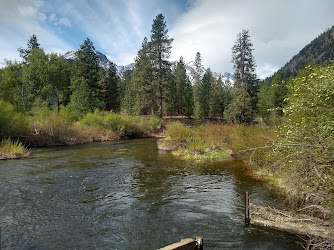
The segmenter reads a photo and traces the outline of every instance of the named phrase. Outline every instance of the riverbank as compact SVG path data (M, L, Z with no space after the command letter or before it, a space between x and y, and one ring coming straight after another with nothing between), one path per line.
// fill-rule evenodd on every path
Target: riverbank
M174 123L167 127L166 133L167 137L160 148L166 148L183 157L191 154L194 156L207 154L218 150L227 152L236 159L246 162L248 166L248 171L250 175L268 183L268 187L272 188L283 197L285 197L286 205L290 210L299 214L304 214L318 218L333 226L334 216L333 197L333 186L334 174L330 172L321 172L309 168L309 163L313 161L311 154L304 156L304 151L299 151L298 146L303 147L302 144L287 144L273 128L257 126L227 125L207 125L191 128L179 123ZM204 160L212 159L203 157Z
M118 114L111 112L101 112L97 110L93 113L86 114L83 118L78 121L74 120L69 110L65 108L59 113L52 112L49 110L43 110L37 115L29 117L19 114L19 119L12 119L3 133L9 138L11 137L18 138L15 146L13 142L10 147L7 142L6 147L0 147L0 159L11 159L24 157L28 156L27 147L43 147L82 144L91 142L116 140L130 138L145 138L154 136L161 132L162 124L162 119L154 116L141 117L137 116L132 116L125 114ZM22 153L18 153L19 147Z

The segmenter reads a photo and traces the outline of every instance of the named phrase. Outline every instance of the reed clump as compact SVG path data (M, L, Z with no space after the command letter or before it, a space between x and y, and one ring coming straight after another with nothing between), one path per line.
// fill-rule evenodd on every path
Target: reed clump
M29 153L26 147L18 140L14 141L10 139L5 139L0 142L0 160L9 159L15 159L29 156Z

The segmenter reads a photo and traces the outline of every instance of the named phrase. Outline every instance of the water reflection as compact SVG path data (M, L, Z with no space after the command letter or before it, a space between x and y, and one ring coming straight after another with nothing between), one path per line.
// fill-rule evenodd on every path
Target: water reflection
M250 191L258 200L273 201L276 197L262 186L263 184L245 175L243 165L239 162L200 163L183 161L169 153L158 150L154 139L126 141L98 143L68 147L49 148L44 150L36 150L34 158L2 162L0 168L0 225L2 229L2 249L52 249L57 248L66 249L155 249L188 237L202 236L205 240L205 249L266 249L270 248L281 249L299 249L295 237L281 232L258 228L243 228L243 195L245 190Z

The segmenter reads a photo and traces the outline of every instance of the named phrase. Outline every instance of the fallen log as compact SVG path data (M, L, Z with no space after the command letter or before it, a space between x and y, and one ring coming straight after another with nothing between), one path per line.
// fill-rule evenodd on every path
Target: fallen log
M250 204L250 224L255 225L267 227L301 235L305 235L309 237L320 237L334 242L334 227L333 222L309 216L302 214L298 214L288 211L283 211L275 209L275 208L260 206L254 204Z

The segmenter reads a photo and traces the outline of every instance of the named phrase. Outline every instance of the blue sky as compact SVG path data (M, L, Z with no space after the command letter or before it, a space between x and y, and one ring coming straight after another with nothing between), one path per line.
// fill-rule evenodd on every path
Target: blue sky
M193 60L197 51L201 52L203 65L217 72L233 72L233 66L231 62L231 49L236 39L237 34L243 29L249 29L254 48L254 55L257 66L258 77L262 78L273 73L287 62L307 44L328 28L334 25L334 0L328 0L180 0L31 0L0 0L0 64L6 59L13 60L20 60L17 50L20 46L25 47L28 39L33 34L37 35L38 41L47 53L54 52L63 54L70 50L77 50L87 37L93 41L95 48L119 65L124 65L133 62L145 36L150 37L151 25L156 15L161 13L165 16L170 37L174 38L171 59L176 61L182 55L187 62Z

